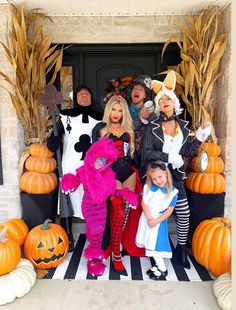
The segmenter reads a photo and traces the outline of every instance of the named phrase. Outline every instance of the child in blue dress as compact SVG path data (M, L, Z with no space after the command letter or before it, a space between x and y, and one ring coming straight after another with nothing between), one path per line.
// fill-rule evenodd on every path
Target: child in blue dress
M143 189L142 205L143 211L140 218L136 238L136 245L139 247L144 247L146 256L151 257L155 260L155 265L146 272L152 280L164 280L168 273L164 262L164 258L172 258L172 253L169 241L167 219L173 212L177 199L178 191L172 184L172 179L170 171L163 162L159 161L149 163L147 170L147 179Z

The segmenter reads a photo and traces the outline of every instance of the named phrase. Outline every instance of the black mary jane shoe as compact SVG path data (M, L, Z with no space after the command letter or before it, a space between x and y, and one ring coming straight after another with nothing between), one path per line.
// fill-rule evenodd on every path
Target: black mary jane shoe
M158 276L153 273L152 272L149 276L150 279L157 281L161 280L165 280L166 278L162 273Z
M163 271L158 268L157 270L161 273L161 276L162 274L165 278L168 274L168 270L164 271Z
M149 270L147 270L146 274L149 275L153 273L158 270L158 267L156 265L152 266ZM152 268L155 267L156 267L156 270L153 271Z

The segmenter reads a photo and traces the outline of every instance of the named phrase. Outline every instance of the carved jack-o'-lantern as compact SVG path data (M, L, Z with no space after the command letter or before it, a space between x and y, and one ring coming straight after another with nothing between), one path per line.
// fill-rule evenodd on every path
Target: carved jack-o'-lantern
M57 266L62 263L66 256L68 252L69 243L67 234L63 228L59 225L51 223L48 223L52 221L48 218L43 225L39 225L33 228L29 233L25 241L24 247L24 251L25 257L31 261L34 266L38 269L49 269Z

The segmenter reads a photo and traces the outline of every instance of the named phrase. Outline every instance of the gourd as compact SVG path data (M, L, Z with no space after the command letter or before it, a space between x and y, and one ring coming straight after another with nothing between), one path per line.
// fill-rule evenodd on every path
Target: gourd
M29 233L26 238L24 246L24 251L25 257L31 261L34 266L38 269L48 269L56 267L63 262L67 255L69 246L69 242L67 234L63 228L59 225L52 223L50 219L47 219L44 223L33 228Z
M0 225L0 232L1 232L3 228L7 226L6 237L11 237L21 246L22 246L27 235L29 231L29 230L25 222L22 220L18 218L14 218L10 220L5 222Z
M57 178L54 172L56 166L56 162L54 158L52 158L53 154L47 147L46 143L38 144L40 143L30 144L29 151L30 156L27 159L25 163L26 172L20 177L20 186L21 190L31 194L46 194L51 192L56 189L57 185Z
M23 296L28 293L35 283L36 279L36 273L33 266L30 261L21 258L15 269L8 273L0 276L0 305L3 305L7 303L12 302L15 298L19 297L18 298Z
M7 230L7 226L3 228L3 229L0 233L0 275L2 275L12 271L17 265L19 263L21 255L21 252L19 244L13 239L9 237L7 239L5 235Z
M221 275L214 280L213 286L213 290L218 302L219 306L224 310L231 310L232 308L232 282L231 273L228 272Z
M206 172L207 173L222 173L224 170L224 164L223 160L219 157L213 156L209 156L209 160L208 165ZM198 166L198 157L196 156L192 159L191 164L191 166L194 171L196 172L200 172L200 170Z
M224 164L223 160L219 157L220 153L220 146L212 143L203 143L199 148L197 152L198 156L194 157L191 162L191 168L195 171L189 173L185 182L186 187L193 192L204 194L220 194L225 192L226 184L225 178L219 173L222 173L224 169ZM206 171L202 172L199 166L199 157L202 151L206 151L208 155L208 165Z
M187 178L185 184L187 188L193 192L204 194L219 194L225 192L226 184L225 179L221 174L213 173L190 172L187 176Z
M220 146L216 144L210 143L204 142L206 143L202 143L198 149L197 154L200 154L203 150L207 152L208 154L208 156L212 156L216 157L220 155L221 151Z
M231 220L227 218L216 217L211 219L202 221L197 227L193 235L192 243L192 247L193 255L197 262L202 265L212 273L213 275L218 276L224 273L231 271L231 253L232 247L231 242Z

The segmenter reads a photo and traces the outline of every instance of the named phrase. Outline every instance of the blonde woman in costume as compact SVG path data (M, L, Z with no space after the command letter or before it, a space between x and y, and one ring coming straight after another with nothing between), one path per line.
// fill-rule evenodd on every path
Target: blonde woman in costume
M102 123L97 124L93 130L92 137L94 142L103 137L108 137L113 141L119 153L118 156L117 161L112 164L111 169L116 173L116 189L122 189L127 188L133 192L135 192L136 180L136 174L134 168L134 154L135 150L134 141L134 134L132 121L126 100L120 95L115 95L110 98L105 107ZM114 196L116 197L111 197L109 205L110 207L110 219L111 241L109 246L105 252L107 257L111 254L113 266L114 270L119 274L127 276L127 272L122 262L120 250L120 246L124 229L126 224L129 212L131 206L126 203L123 198Z

